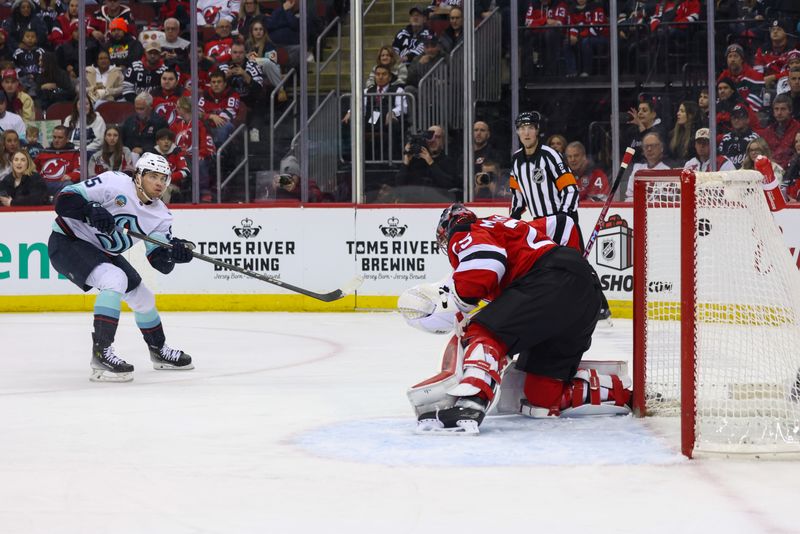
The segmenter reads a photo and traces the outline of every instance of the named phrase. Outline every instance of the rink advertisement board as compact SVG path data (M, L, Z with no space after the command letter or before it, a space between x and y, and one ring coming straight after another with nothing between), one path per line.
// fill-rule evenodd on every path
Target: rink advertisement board
M440 253L435 242L435 228L443 207L390 206L357 208L320 206L299 208L269 207L227 207L223 209L174 209L174 235L194 241L199 253L314 291L326 292L337 288L360 273L365 281L356 294L328 305L284 290L277 286L197 260L176 267L171 275L162 275L148 265L141 242L124 255L141 273L144 281L158 296L158 306L164 310L351 310L361 308L392 308L399 294L416 284L438 282L451 272L445 255ZM52 210L28 211L0 211L0 311L83 310L92 308L95 292L84 293L53 270L47 256L47 242L54 217ZM632 251L634 231L632 207L622 204L613 206L589 256L616 316L630 316L633 281ZM795 262L800 254L800 209L787 209L775 215ZM585 240L590 236L600 210L600 206L580 208L580 223ZM479 216L508 213L503 207L474 207Z

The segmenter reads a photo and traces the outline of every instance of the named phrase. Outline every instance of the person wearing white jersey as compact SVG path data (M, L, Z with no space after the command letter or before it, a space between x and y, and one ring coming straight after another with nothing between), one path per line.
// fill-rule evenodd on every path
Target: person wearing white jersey
M84 291L95 288L99 291L94 307L94 326L90 381L128 382L132 380L134 367L115 354L113 346L123 299L130 306L149 349L151 360L156 370L188 370L194 368L191 357L182 351L168 346L152 292L143 283L140 275L121 254L137 243L123 228L143 234L170 244L171 248L160 247L146 242L146 253L151 266L165 274L171 273L176 263L186 263L192 259L193 243L172 237L172 215L160 198L169 185L171 172L167 160L158 154L146 153L136 163L134 178L116 171L105 172L85 181L65 187L56 198L55 209L57 215L48 244L49 255L52 266Z

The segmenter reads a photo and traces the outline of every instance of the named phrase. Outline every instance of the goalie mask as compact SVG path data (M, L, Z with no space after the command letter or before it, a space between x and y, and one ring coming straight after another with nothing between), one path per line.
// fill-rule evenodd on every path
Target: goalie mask
M447 248L451 231L456 225L473 223L477 221L477 217L474 212L468 209L461 203L454 203L443 211L437 226L436 233L436 240L441 252L447 255Z

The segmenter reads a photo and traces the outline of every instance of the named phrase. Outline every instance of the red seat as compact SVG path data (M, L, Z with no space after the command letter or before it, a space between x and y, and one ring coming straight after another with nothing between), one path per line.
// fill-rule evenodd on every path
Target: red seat
M113 124L120 125L124 122L126 118L134 114L134 104L129 102L124 101L122 102L107 102L102 104L97 108L97 112L102 116L107 125Z
M72 113L74 103L70 101L64 102L57 102L50 105L45 112L44 116L46 120L57 120L61 122Z
M248 109L244 102L240 102L240 104L237 115L232 122L235 128L242 124L246 123L248 111Z
M288 53L286 49L281 47L276 48L277 62L280 66L287 66L289 59Z

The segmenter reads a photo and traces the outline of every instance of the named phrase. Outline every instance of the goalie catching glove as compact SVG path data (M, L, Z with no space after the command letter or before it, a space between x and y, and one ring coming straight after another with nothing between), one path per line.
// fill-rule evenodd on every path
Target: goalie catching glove
M417 285L404 292L398 299L397 308L409 325L423 331L438 334L446 334L452 332L457 324L463 319L463 314L472 311L476 306L463 302L452 288L452 281L446 280L439 283Z

